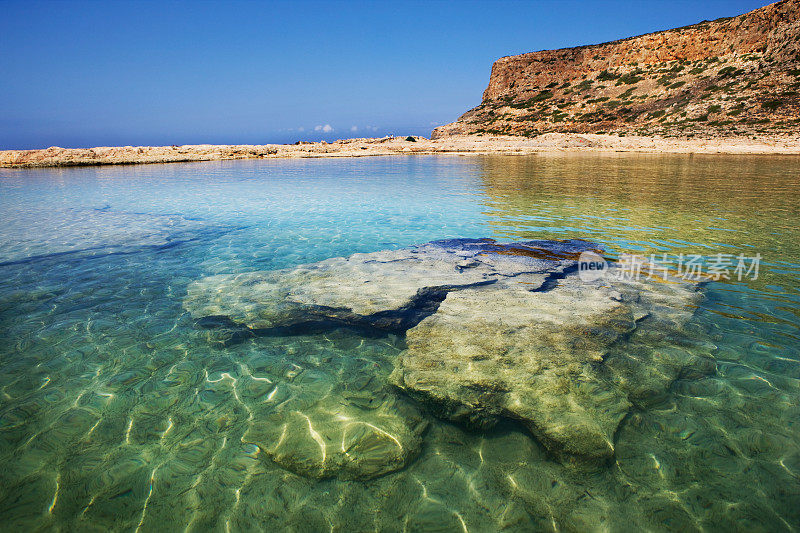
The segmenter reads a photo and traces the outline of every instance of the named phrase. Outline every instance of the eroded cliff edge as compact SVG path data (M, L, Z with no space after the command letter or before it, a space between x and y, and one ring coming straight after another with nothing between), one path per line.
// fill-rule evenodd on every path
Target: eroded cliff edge
M432 139L462 134L512 135L533 136L548 132L577 133L617 133L643 135L715 137L797 133L800 127L800 0L782 0L742 15L601 44L535 52L502 58L495 62L481 104L467 112L455 122L434 129Z

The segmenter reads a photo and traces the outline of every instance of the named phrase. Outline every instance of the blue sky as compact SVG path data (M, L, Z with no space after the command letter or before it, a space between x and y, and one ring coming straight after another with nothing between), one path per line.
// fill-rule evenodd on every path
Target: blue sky
M393 134L429 134L434 125L449 122L480 102L493 60L506 55L607 41L745 12L770 3L766 0L610 0L606 1L364 2L17 2L0 0L0 149L56 146L155 145L206 143L265 143Z

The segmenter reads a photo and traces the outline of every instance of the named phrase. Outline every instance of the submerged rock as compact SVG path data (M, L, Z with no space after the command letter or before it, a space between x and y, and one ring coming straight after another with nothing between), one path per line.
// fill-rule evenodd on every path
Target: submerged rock
M567 267L573 267L578 256L583 250L597 249L596 245L583 241L531 241L501 246L490 239L451 239L399 250L352 255L346 258L334 258L285 270L213 276L191 283L184 306L194 317L224 316L253 330L298 326L310 322L331 321L395 331L405 331L433 312L449 291L493 283L501 279L526 274L529 289L536 290L552 276L562 275Z
M344 479L371 479L399 469L418 454L427 422L412 403L391 392L383 390L372 393L369 398L351 397L341 391L297 390L290 390L304 387L303 381L299 378L291 387L279 386L276 391L265 403L254 410L252 421L242 440L256 445L275 462L288 470L307 477L321 479L335 476Z
M393 376L396 384L413 395L434 402L445 416L478 427L491 426L500 416L521 420L544 445L562 459L601 462L613 455L615 431L631 406L630 393L638 386L665 390L686 361L661 361L650 357L633 367L607 366L607 357L614 347L627 344L627 338L638 328L683 324L691 315L696 292L685 286L678 290L670 287L673 306L657 310L655 302L669 297L663 293L648 294L662 287L641 285L635 288L626 283L588 285L576 276L567 276L548 292L532 292L524 288L524 277L485 287L451 293L435 313L407 332L408 350L402 354ZM658 318L650 324L636 323L654 314Z
M674 279L632 281L610 277L589 283L577 276L578 254L599 247L586 241L531 241L501 245L490 239L452 239L403 249L331 259L287 270L205 278L191 285L185 306L204 327L242 328L253 334L295 328L298 332L324 324L357 326L406 333L407 348L397 359L391 382L442 417L485 429L504 417L520 420L554 455L565 461L602 463L614 454L614 434L633 404L642 406L662 394L677 377L710 371L714 363L689 347L675 347L682 328L691 316L699 296L694 285ZM418 445L424 424L411 404L389 393L382 393L378 410L366 411L334 402L316 411L332 415L318 422L301 408L272 410L256 417L246 437L287 468L311 476L372 477L401 467Z
M631 405L622 391L597 376L592 367L601 363L608 346L635 326L630 309L609 297L607 291L587 289L575 277L563 281L558 289L542 293L534 293L519 287L494 287L462 291L449 295L436 312L408 332L408 350L402 356L395 373L395 381L401 388L439 404L448 417L479 426L492 425L500 415L522 420L542 442L559 453L592 457L610 456L613 452L613 433Z

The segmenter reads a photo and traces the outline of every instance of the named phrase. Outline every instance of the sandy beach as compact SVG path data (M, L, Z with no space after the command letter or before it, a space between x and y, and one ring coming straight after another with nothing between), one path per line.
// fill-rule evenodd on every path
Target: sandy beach
M752 138L740 138L689 139L591 134L547 133L534 138L501 136L462 135L433 140L419 137L358 138L316 143L249 145L198 145L143 147L48 148L36 150L12 150L0 151L0 167L26 168L118 164L136 164L267 158L355 157L407 154L516 154L575 152L608 152L734 154L767 154L800 155L800 135Z

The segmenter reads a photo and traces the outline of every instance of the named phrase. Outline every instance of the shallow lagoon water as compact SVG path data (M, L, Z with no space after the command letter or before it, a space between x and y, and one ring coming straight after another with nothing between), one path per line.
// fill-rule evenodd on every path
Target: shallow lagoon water
M791 157L612 155L463 157L449 156L273 161L237 161L163 165L0 171L0 522L4 529L190 530L403 531L737 530L790 531L800 528L800 231L800 159ZM419 455L403 469L372 480L310 479L288 471L242 440L259 403L278 385L295 392L286 401L306 402L309 396L353 403L381 393L403 344L402 338L341 329L297 335L258 337L226 348L211 345L182 307L190 282L210 275L277 269L354 253L391 249L448 237L493 237L500 240L584 238L603 244L610 259L625 253L762 255L758 280L712 282L686 333L712 349L716 372L676 381L664 397L630 413L617 431L615 461L599 470L568 467L550 457L527 431L512 421L481 433L442 421L417 405L429 423Z

